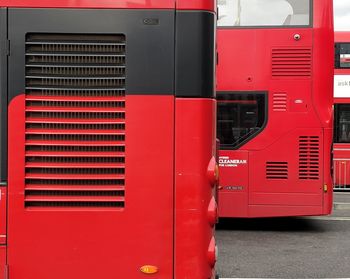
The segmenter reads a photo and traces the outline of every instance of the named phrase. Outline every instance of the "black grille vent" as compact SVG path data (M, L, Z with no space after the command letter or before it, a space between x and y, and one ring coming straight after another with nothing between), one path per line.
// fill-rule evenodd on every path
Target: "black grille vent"
M317 136L301 136L299 139L299 179L304 180L319 180L320 155L320 138Z
M125 201L125 111L126 44L124 35L62 34L27 34L26 41L26 148L25 206L29 207L86 208L123 208Z
M266 179L288 179L288 162L266 162Z

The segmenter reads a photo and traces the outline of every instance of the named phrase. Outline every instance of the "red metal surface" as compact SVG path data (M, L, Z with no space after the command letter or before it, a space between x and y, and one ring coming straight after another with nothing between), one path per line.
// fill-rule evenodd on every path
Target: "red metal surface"
M212 212L211 204L215 191L212 183L207 175L208 167L213 156L215 156L215 141L216 135L214 122L216 113L215 101L207 99L176 99L176 106L175 133L175 152L176 156L175 167L175 278L189 278L208 279L213 276L213 272L212 245L210 245L214 230L214 225L210 216ZM195 172L202 175L193 175Z
M7 214L8 249L0 245L0 279L4 279L6 266L10 266L11 279L118 278L213 279L215 275L216 248L213 236L217 210L214 181L208 174L212 172L211 162L215 152L215 101L207 99L182 99L175 101L174 96L128 96L124 98L90 97L44 96L40 93L20 95L13 99L9 106L9 161L8 209ZM129 0L123 1L101 0L57 0L53 1L35 0L5 0L0 3L0 7L23 8L90 8L215 10L214 0ZM37 116L42 112L57 112L67 116L69 112L87 112L116 112L126 115L126 119L84 118ZM100 163L115 157L125 159L125 163ZM109 141L107 135L126 136L125 142L117 140ZM99 207L93 205L100 203L123 204L118 207ZM94 106L95 102L117 102L119 105ZM158 272L152 276L141 273L148 268L154 268ZM87 135L87 141L74 140L76 135ZM110 151L112 147L125 147L126 152ZM115 128L111 124L125 125L127 130ZM90 163L90 158L99 158L99 163ZM100 136L107 140L94 141L95 136ZM50 106L56 102L69 105ZM0 206L0 215L6 213ZM91 130L89 124L97 124ZM116 171L125 170L125 174ZM46 102L44 107L39 102Z
M334 147L333 151L334 155L333 164L334 175L333 176L333 180L335 188L348 190L350 183L350 144L346 143L334 143ZM335 34L335 43L350 43L350 32L344 32L337 31ZM345 69L334 69L334 75L350 75L350 69L343 68ZM350 98L334 98L334 104L350 104Z
M336 44L338 41L339 43L343 42L346 43L350 41L350 32L346 31L336 31L335 33L334 31L335 40Z
M248 154L250 154L246 151L239 151L235 152L227 151L220 151L219 154L220 177L219 206L219 216L222 217L244 217L248 215L248 209L249 201L248 203L249 187ZM235 164L231 167L227 160L236 160L245 161L248 163ZM232 178L234 175L234 185L232 182Z
M220 157L227 157L232 160L247 160L246 164L240 163L235 167L222 167L220 179L219 211L220 217L261 217L329 214L331 210L332 188L330 157L332 138L332 96L333 88L332 71L334 63L333 25L332 0L314 1L313 20L313 28L274 28L218 29L218 49L219 53L218 80L218 91L268 91L268 122L266 128L258 135L236 151L220 150ZM290 77L272 76L278 68L271 68L274 50L303 50L310 55L311 67L306 76L295 78L290 72ZM319 178L315 180L304 180L299 178L299 145L302 137L316 136L319 141ZM288 178L284 180L267 178L266 162L285 162L288 166ZM274 94L287 96L281 110L281 104L274 102ZM301 40L294 40L295 33L301 36ZM324 185L327 185L328 192L324 193Z
M7 206L7 187L0 187L0 245L2 245L6 244L7 236L7 220L6 216Z
M177 0L176 3L176 5L177 9L186 10L190 10L194 9L203 10L216 11L216 0L189 0Z
M1 246L0 244L0 279L8 279L7 274L6 257L6 246Z
M42 0L4 0L0 2L0 6L4 7L8 7L47 8L116 8L139 9L174 9L175 7L180 10L207 10L212 11L216 10L216 4L214 0L190 0L192 1L184 0L127 0L122 1L108 0L56 0L52 1Z
M25 96L21 95L13 99L9 107L9 181L8 192L8 263L10 267L11 279L41 279L82 278L89 279L102 278L106 279L123 278L145 278L140 271L141 266L150 265L158 266L159 270L155 278L173 278L174 204L174 110L175 104L173 96L126 96L127 113L126 118L126 158L125 209L87 208L47 208L43 207L25 208L24 203L38 200L69 201L83 198L87 201L92 199L102 201L114 199L121 200L125 197L103 196L98 197L62 196L56 195L52 197L36 195L25 196L25 190L63 189L64 185L29 185L26 189L24 183L26 177L42 177L43 175L58 179L57 175L25 173L25 125ZM68 185L70 191L79 190L79 186ZM103 190L107 191L111 188L119 190L112 185L106 185ZM204 132L201 136L213 136ZM210 139L203 141L209 145ZM204 186L196 183L196 188ZM147 116L147 125L145 125L145 116ZM84 175L84 179L93 178ZM207 149L205 154L212 154ZM181 184L183 188L189 185ZM205 127L212 127L206 123ZM204 234L198 230L199 235ZM204 161L208 161L205 155ZM187 264L191 260L187 258ZM2 263L0 258L0 269Z
M108 0L56 0L52 1L40 0L3 0L0 5L4 7L24 7L51 8L111 8L150 9L175 9L175 0L126 0L122 1Z
M334 178L334 185L335 185L337 189L348 189L348 188L350 184L350 144L336 144L335 142L333 151L334 151L333 165L334 173L333 180Z

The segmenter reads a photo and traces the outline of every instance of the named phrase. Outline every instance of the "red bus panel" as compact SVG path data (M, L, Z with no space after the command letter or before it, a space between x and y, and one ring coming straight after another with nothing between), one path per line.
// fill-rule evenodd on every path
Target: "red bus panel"
M23 208L24 193L25 165L25 145L22 139L25 132L24 95L21 95L12 101L9 110L9 177L9 220L9 238L8 261L11 267L11 278L46 279L48 273L52 279L73 277L96 278L115 278L116 267L118 276L126 278L141 278L140 268L145 265L153 265L159 268L158 274L164 278L172 278L173 270L172 260L173 224L173 198L172 194L173 184L173 165L174 131L171 123L174 123L174 97L147 96L143 97L127 96L126 103L128 114L126 120L127 145L125 169L138 174L126 173L125 185L130 185L125 191L125 207L119 209L91 207L85 209L77 207L48 208L44 206ZM150 127L144 124L146 114L148 123L162 132L161 142L157 132L150 133ZM128 251L137 251L130 260ZM170 158L159 165L158 162L163 158ZM38 196L36 200L45 200L45 197ZM97 263L102 256L103 262ZM139 187L129 187L132 185L139 185ZM127 220L138 220L131 223ZM37 263L41 263L39 269Z
M5 187L0 187L0 245L4 245L6 244L7 226L7 219L6 215L7 205L7 188Z
M175 255L176 270L177 278L210 278L215 276L212 269L216 261L215 250L216 248L214 244L214 257L212 257L212 253L210 245L212 239L217 209L210 207L211 202L214 198L215 192L211 177L207 177L193 176L192 173L198 173L208 172L209 167L208 162L215 157L215 149L211 143L216 140L215 122L216 108L216 103L212 100L208 100L202 99L201 103L194 99L186 99L180 98L176 100L176 117L175 121L176 133L176 140L175 152L176 156L175 165L176 196L175 203L176 229L175 244L177 253ZM202 235L202 237L188 239L189 234ZM207 267L197 264L205 261L209 264ZM210 216L214 213L214 223ZM189 141L185 140L187 136L192 139ZM202 124L197 125L199 119ZM213 125L205 125L209 123Z
M331 158L332 132L332 75L329 69L333 63L333 38L332 1L313 1L309 0L295 1L282 0L273 2L267 1L257 1L253 4L247 0L219 3L218 44L219 61L218 70L218 135L221 144L220 157L221 175L220 179L219 208L219 217L263 217L330 214L329 204L332 199Z
M350 187L350 128L349 123L350 117L350 61L350 32L335 32L335 46L336 52L335 56L334 83L334 108L335 112L334 123L334 146L333 151L334 155L333 164L333 170L334 190L349 191Z
M214 232L217 210L215 197L216 175L215 145L216 141L215 116L215 20L214 1L195 1L191 4L178 2L182 9L177 8L174 1L82 1L6 1L0 9L0 142L1 146L0 159L0 269L1 279L116 278L215 279L216 246Z
M174 0L130 0L124 1L102 0L80 0L76 1L68 0L57 0L53 1L37 0L30 0L26 1L20 0L6 0L1 2L1 6L6 7L15 7L48 8L114 8L137 9L175 9L175 4Z
M50 8L104 8L147 9L173 9L175 8L181 10L201 10L216 11L216 1L212 0L194 0L190 1L184 0L180 0L176 1L172 0L129 0L125 1L103 0L80 0L76 1L68 0L57 0L53 1L37 0L30 0L26 1L20 0L5 0L1 2L0 6L5 7L13 7Z
M0 245L0 278L3 279L7 279L8 277L7 271L6 258L6 246L2 245L1 247Z

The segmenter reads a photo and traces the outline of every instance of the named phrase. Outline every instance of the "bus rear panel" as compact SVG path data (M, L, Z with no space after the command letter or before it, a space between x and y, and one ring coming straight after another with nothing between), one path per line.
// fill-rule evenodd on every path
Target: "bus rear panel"
M104 0L64 1L20 1L13 0L1 2L0 18L1 173L0 226L0 279L51 279L180 278L214 278L215 248L213 215L216 211L216 201L213 206L215 175L212 171L215 152L215 120L216 104L214 99L215 31L215 18L214 1L153 0L111 1Z

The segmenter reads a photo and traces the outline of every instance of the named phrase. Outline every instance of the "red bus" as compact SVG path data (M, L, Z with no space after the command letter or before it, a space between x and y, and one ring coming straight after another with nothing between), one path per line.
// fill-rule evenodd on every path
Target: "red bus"
M49 279L75 278L80 279L151 278L213 278L216 255L214 225L216 220L215 183L215 124L216 106L214 85L215 47L215 4L213 0L118 0L71 0L3 0L0 10L1 179L0 222L0 279Z
M332 0L278 0L274 1L260 0L219 0L218 45L219 58L218 71L218 137L221 143L220 150L220 172L219 217L264 217L310 215L322 215L331 213L332 198L331 153L333 120L332 116L333 68L334 46Z
M334 82L334 111L335 115L334 120L334 158L333 162L334 180L334 189L338 190L349 191L350 189L350 32L335 32L335 59Z

